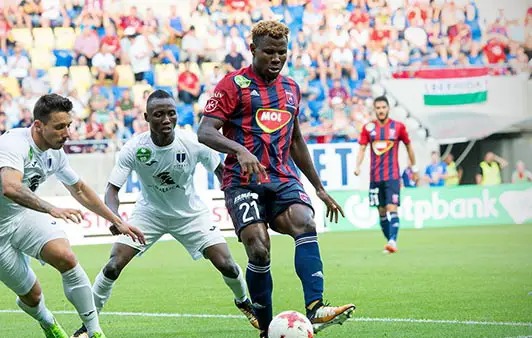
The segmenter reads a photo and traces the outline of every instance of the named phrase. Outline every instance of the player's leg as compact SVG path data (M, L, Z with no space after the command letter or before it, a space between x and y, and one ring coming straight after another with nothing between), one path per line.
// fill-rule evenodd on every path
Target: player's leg
M389 219L386 210L383 197L384 195L384 191L381 187L381 182L371 182L370 184L369 195L370 207L377 207L379 214L379 220L382 231L387 241L389 241Z
M109 259L102 269L96 277L92 288L92 292L96 309L99 314L103 307L110 297L115 284L122 271L133 258L141 252L147 251L165 232L165 224L155 216L141 210L134 210L129 223L141 229L145 235L146 245L142 245L132 240L129 236L119 235L115 243L112 248ZM83 325L71 336L74 338L78 338L86 337L87 328Z
M45 214L28 210L23 213L22 221L14 233L12 239L13 246L30 256L43 261L49 264L55 268L61 273L64 292L67 299L73 304L82 320L89 330L90 336L98 336L103 335L93 301L90 281L87 275L78 262L76 257L72 250L64 232L57 224L56 220Z
M259 326L262 331L266 332L273 317L272 299L273 287L273 281L270 269L270 240L265 223L254 223L244 227L240 232L240 238L245 248L248 259L248 263L246 271L246 280L253 305L255 310L255 314L259 322Z
M66 297L74 306L87 329L90 337L96 336L102 332L99 322L98 315L94 303L90 281L87 275L77 260L73 252L67 239L61 238L47 242L42 249L40 256L42 260L57 269L62 274L63 288Z
M386 192L386 212L387 212L390 224L389 239L388 243L386 246L386 250L391 253L397 252L397 240L399 229L400 223L399 225L398 207L400 204L400 182L397 180L387 181Z
M0 248L0 281L18 295L16 302L19 307L38 322L43 330L46 337L58 337L63 338L68 337L65 332L56 321L50 310L46 307L44 297L39 283L33 271L29 265L29 258L19 251L12 247L10 242L5 238L0 238L0 242L3 242L3 248Z
M95 304L97 310L99 313L110 297L116 281L125 267L140 251L140 250L129 245L117 242L113 246L110 255L109 260L96 277L94 283L92 290Z
M301 281L303 287L305 304L307 315L318 331L332 324L341 323L348 319L355 307L353 304L336 307L326 305L323 301L324 282L323 265L320 253L314 217L314 211L310 203L310 199L299 184L283 184L276 191L277 199L274 200L272 208L274 217L271 228L281 233L290 235L295 241L295 254L294 261L297 274Z
M254 312L251 301L247 298L247 287L244 275L239 265L233 259L226 243L219 243L207 247L203 252L205 257L209 259L211 262L222 275L224 281L233 293L236 307L246 316L251 324L257 329L259 329L259 325Z
M273 281L270 270L270 240L265 221L266 217L265 208L264 185L259 186L233 187L225 190L225 196L226 206L234 224L236 233L245 248L248 259L248 263L246 271L246 280L248 287L251 300L254 306L256 316L261 330L265 334L273 317L272 304Z

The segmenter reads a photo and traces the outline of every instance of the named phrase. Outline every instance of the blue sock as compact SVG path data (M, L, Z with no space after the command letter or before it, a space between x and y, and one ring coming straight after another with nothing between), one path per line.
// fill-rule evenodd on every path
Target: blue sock
M386 238L386 240L389 240L390 238L390 222L387 215L383 215L385 216L380 216L380 225L383 233Z
M267 330L267 329L273 317L272 304L273 280L270 271L270 264L264 265L256 264L249 261L246 272L246 280L251 300L254 304L255 314L260 326L261 330Z
M390 212L390 215L389 240L397 241L398 234L399 230L399 220L398 213L396 212Z
M323 297L324 282L323 269L316 232L310 232L297 236L295 239L295 266L296 272L302 283L306 308L313 302L319 300L321 301Z

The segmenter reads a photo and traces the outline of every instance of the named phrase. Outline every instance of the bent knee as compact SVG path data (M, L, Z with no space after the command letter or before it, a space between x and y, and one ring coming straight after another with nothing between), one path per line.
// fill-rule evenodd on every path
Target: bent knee
M78 263L77 259L75 255L71 249L66 249L59 252L58 252L55 258L54 267L55 267L62 273L70 270L74 268Z
M248 252L249 260L257 264L264 265L265 265L269 264L270 260L270 251L268 247L262 243L260 242L256 242L249 246L248 248Z
M124 267L125 267L126 263L120 260L121 259L111 258L104 268L103 269L103 274L108 278L113 279L111 280L116 280L119 276Z
M239 270L238 266L233 260L229 259L225 260L217 265L216 267L225 277L232 278L237 278L239 274Z

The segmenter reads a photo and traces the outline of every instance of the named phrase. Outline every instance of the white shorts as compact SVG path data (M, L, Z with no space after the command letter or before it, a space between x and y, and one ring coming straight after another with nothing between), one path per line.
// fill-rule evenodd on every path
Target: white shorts
M140 251L139 255L145 252L157 241L165 234L169 234L182 244L194 260L200 259L203 255L203 251L207 248L216 244L227 243L219 228L213 224L209 214L207 213L191 218L173 218L156 216L153 211L148 211L139 209L135 209L128 223L139 228L145 234L146 245L142 245L132 240L129 236L123 235L119 235L116 242L130 246Z
M52 240L62 238L67 238L65 233L57 223L56 220L49 215L31 210L26 210L6 224L0 224L0 227L9 227L14 229L0 236L0 281L12 290L18 295L26 295L31 289L35 283L36 277L30 266L28 256L41 260L40 253L45 244Z

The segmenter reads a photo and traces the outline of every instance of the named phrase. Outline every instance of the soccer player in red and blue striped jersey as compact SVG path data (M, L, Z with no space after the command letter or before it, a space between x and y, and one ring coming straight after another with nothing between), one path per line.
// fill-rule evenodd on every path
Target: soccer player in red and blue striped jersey
M397 237L399 229L399 220L397 208L400 204L400 176L398 155L400 142L404 142L415 176L418 171L415 165L415 157L408 133L404 124L389 118L389 104L386 96L379 96L374 101L374 107L377 119L368 123L363 128L359 140L360 146L356 164L355 175L360 175L360 167L364 159L366 147L370 145L371 160L370 171L370 183L369 196L370 206L378 207L380 218L380 224L387 241L384 252L393 253L397 252Z
M297 166L316 189L317 196L326 204L328 217L337 221L339 212L343 215L341 207L327 194L314 167L300 129L298 119L301 94L299 87L293 80L279 74L287 59L288 27L276 21L261 21L253 29L250 47L253 57L253 64L249 67L230 73L216 86L213 97L207 102L198 131L199 140L214 149L227 154L222 187L225 194L226 205L235 226L236 233L245 246L249 261L246 273L247 284L261 330L261 337L267 337L267 330L272 318L272 298L273 284L270 272L270 239L267 231L268 227L280 233L289 235L295 239L295 268L303 286L307 315L317 331L333 324L341 323L347 319L355 308L353 304L335 307L324 304L323 299L324 279L312 204L299 179ZM221 127L224 135L218 132Z

